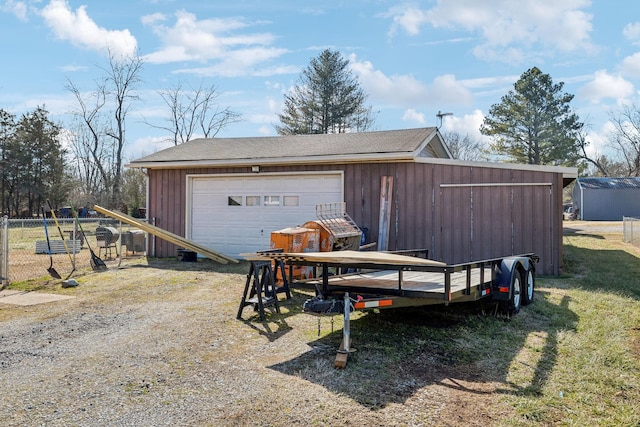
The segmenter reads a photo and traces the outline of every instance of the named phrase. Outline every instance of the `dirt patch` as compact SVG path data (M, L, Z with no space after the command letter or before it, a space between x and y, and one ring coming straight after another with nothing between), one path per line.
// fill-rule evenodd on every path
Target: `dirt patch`
M281 315L268 311L265 323L247 306L240 321L235 319L249 266L224 266L203 260L195 264L165 260L144 262L101 273L88 272L76 277L79 287L63 289L58 282L49 281L43 284L44 291L76 298L35 306L3 306L0 312L0 362L2 390L9 390L0 403L0 419L3 425L198 425L227 426L272 425L276 426L339 425L359 426L486 425L499 424L500 415L513 410L503 406L494 394L503 384L476 364L453 359L445 350L411 334L416 318L403 326L375 314L363 314L351 323L356 351L345 370L334 370L333 361L341 336L339 319L318 318L301 313L302 302L311 295L307 291L295 289L291 300L283 301ZM408 344L409 351L391 354L367 337L367 328L386 328L403 331L389 339ZM444 313L432 319L436 329L454 326L459 318L443 319Z
M563 221L563 230L564 234L600 234L623 233L623 221Z

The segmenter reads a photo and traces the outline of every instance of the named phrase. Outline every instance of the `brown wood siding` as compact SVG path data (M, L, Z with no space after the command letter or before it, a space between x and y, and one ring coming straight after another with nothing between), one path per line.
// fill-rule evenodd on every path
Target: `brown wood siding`
M367 229L368 242L377 242L380 200L380 181L382 176L393 176L394 184L389 239L389 250L425 248L429 249L431 258L449 263L457 263L527 252L534 252L542 258L538 268L542 274L556 275L560 274L562 251L562 175L558 173L443 164L406 163L370 163L321 165L261 166L261 173L311 171L344 171L344 197L349 215L362 227ZM191 174L212 174L251 173L250 167L236 168L220 168L148 170L149 182L148 216L155 225L185 237L186 211L186 175ZM161 257L175 256L177 247L157 238L151 253ZM469 186L481 183L527 184L532 183L551 183L551 186Z

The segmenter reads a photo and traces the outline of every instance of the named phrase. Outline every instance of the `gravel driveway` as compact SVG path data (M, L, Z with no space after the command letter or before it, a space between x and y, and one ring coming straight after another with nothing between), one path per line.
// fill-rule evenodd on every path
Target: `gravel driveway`
M603 233L623 233L623 221L564 221L563 226L563 230L564 234L580 234Z
M285 346L274 346L270 340L234 319L245 278L238 274L223 274L207 271L175 271L159 267L136 267L79 277L80 286L63 292L76 295L74 299L25 307L0 304L0 362L2 399L0 405L0 425L94 426L243 425L256 418L251 407L268 406L283 385L280 373L264 366L281 361L286 356L308 350L304 340L293 339Z
M31 306L0 304L0 391L0 426L299 426L318 425L355 426L432 425L487 425L490 420L486 411L478 411L487 390L496 386L488 382L473 383L474 376L444 363L433 363L428 352L408 361L389 378L369 378L366 372L355 378L350 370L334 370L333 359L340 337L339 332L330 335L331 321L323 317L320 327L325 337L318 340L318 318L300 312L305 295L295 291L293 300L284 302L281 314L260 322L250 306L244 309L243 320L235 320L246 276L246 265L228 268L206 262L188 263L153 261L152 265L135 265L100 273L89 272L77 277L79 287L62 289L57 281L43 285L42 291L70 295L76 298ZM455 387L445 383L449 377L457 378ZM474 387L479 393L469 393L467 387Z

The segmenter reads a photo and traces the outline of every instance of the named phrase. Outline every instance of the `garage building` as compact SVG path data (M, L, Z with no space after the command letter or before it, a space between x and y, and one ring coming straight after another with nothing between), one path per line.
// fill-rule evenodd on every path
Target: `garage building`
M368 242L376 242L379 232L382 182L392 181L391 192L384 198L389 215L388 228L388 250L428 249L430 258L452 264L530 252L540 255L539 273L559 275L562 261L562 188L576 178L578 169L452 160L437 127L374 132L266 137L197 139L136 160L128 166L144 169L148 177L147 213L149 220L157 226L232 256L269 248L270 232L316 220L315 205L325 203L346 202L347 212L366 233ZM161 257L175 256L178 247L156 238L151 245L150 254Z
M640 177L586 177L577 179L572 195L573 209L579 209L578 217L584 220L622 221L624 216L635 217L640 217Z

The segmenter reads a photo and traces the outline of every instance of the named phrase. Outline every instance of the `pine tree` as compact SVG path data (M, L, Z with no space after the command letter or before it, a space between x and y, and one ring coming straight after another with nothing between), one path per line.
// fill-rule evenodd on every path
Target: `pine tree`
M316 58L312 59L309 66L302 72L299 84L295 85L290 94L285 94L283 112L279 115L280 125L275 126L279 135L300 134L320 134L354 132L367 130L374 123L371 114L371 107L365 105L367 96L361 88L356 78L348 68L349 61L343 58L341 54L327 49Z
M525 72L514 85L514 89L501 98L501 102L492 106L480 129L481 133L493 137L492 149L495 153L506 156L510 161L529 164L544 165L577 166L580 160L580 135L583 125L572 111L569 104L574 96L567 93L562 93L564 82L554 84L550 76L533 67Z

